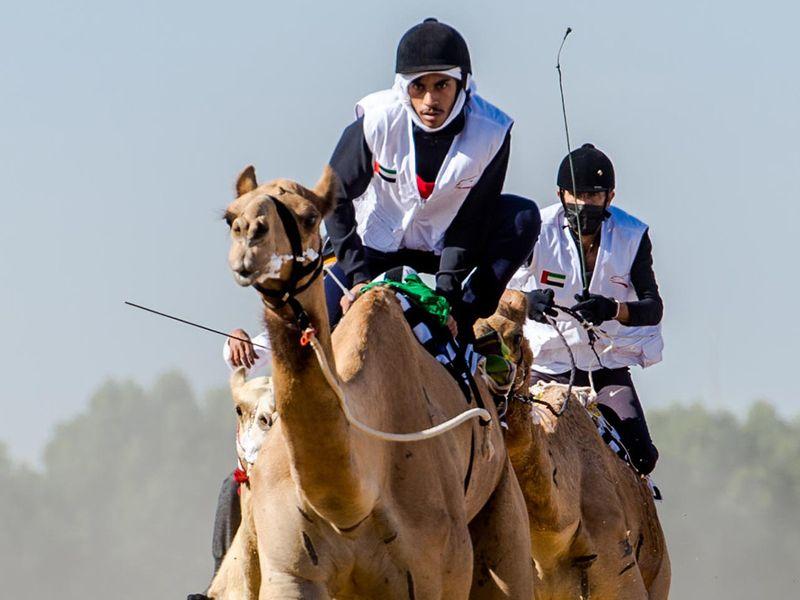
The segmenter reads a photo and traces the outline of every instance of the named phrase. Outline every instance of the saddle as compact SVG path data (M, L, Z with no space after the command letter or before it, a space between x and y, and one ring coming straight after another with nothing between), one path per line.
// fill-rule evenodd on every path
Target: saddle
M463 346L452 336L446 324L450 311L449 302L428 286L414 269L404 266L394 268L380 275L364 288L364 291L377 286L386 286L393 290L400 303L404 316L416 338L427 352L443 365L457 383L469 404L474 397L479 406L483 407L481 396L475 384L474 376L477 372L483 358L472 343L468 343Z

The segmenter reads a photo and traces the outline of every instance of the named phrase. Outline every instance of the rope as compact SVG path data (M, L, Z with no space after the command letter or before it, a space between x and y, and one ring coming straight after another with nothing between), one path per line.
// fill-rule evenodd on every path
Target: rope
M469 420L475 418L491 421L491 414L484 408L473 408L463 412L447 421L421 431L409 433L390 433L377 430L359 421L350 411L344 391L332 371L326 357L323 349L313 329L309 329L304 332L304 339L312 348L315 354L321 370L327 382L336 395L342 410L347 420L356 428L365 433L381 440L395 442L413 442L431 439L449 431Z
M560 410L556 412L547 402L538 402L542 404L545 404L556 417L560 417L565 411L571 395L577 368L573 352L566 339L563 334L557 326L556 319L548 315L545 315L549 323L555 330L569 354L571 367L569 381L565 400Z
M573 389L577 368L574 354L570 346L565 337L558 327L556 319L546 314L545 316L548 322L554 329L568 353L570 360L570 377L567 389L566 398L560 410L556 412L548 403L534 399L533 403L544 404L556 417L560 417L565 411ZM608 334L585 319L578 313L570 308L558 305L554 305L555 308L567 314L576 320L585 328L589 335L589 344L596 358L599 367L604 368L599 356L594 346L595 341L601 336L609 340L610 345L603 351L608 351L613 345L613 340ZM596 396L597 394L593 379L592 370L588 369L588 376L592 394Z
M356 300L355 296L344 284L333 272L331 268L324 264L323 268L325 272L340 289L344 294L352 303Z

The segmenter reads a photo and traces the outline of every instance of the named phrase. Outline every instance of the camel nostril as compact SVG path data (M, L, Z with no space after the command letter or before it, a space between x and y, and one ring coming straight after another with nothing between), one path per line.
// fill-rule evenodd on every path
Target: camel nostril
M251 275L251 271L245 267L243 266L236 270L236 273L242 277L247 277Z

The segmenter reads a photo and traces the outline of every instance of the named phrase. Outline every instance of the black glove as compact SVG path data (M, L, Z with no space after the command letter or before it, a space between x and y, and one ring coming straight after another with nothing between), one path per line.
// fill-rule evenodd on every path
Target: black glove
M541 323L548 323L545 314L555 318L558 315L554 308L554 291L551 289L537 289L526 293L528 301L528 317L531 319Z
M618 303L613 299L597 294L585 294L576 294L575 299L579 301L571 309L581 314L583 318L595 325L599 325L604 322L612 319L616 316L618 309Z

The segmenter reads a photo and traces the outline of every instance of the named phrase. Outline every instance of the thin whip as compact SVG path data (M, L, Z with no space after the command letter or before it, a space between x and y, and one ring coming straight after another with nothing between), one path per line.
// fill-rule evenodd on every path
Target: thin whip
M212 328L177 317L149 308L128 301L124 301L124 304L136 308L188 325L229 338L249 343L257 347L267 350L271 350L269 347L255 343L248 339L237 337Z
M312 347L324 376L338 398L341 408L347 419L354 427L372 436L385 441L400 442L410 442L426 440L436 437L448 431L473 418L477 418L487 421L491 421L491 414L484 408L472 408L443 423L421 431L402 434L383 432L372 428L358 420L349 409L344 392L333 374L320 344L313 330L307 330L304 335ZM131 302L125 301L126 305L136 308L191 326L229 338L251 343L255 346L269 350L266 346L256 344L249 340L230 335L218 330L149 308Z
M575 178L573 161L571 153L571 147L567 115L566 111L562 77L562 71L560 63L560 55L567 37L573 30L568 26L562 40L557 55L557 63L556 67L558 74L558 78L563 117L566 137L566 141L572 186L573 197L577 202L577 187ZM589 290L586 280L585 254L583 250L582 235L579 214L576 206L574 211L577 228L578 244L581 271L580 275L585 293Z

